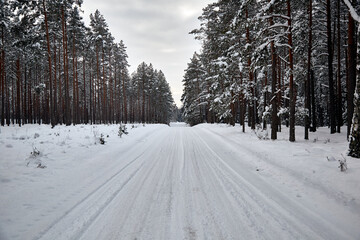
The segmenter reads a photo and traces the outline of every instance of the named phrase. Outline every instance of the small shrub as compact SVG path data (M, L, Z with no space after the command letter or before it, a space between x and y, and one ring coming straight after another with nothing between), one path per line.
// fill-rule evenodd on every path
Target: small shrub
M262 127L259 123L258 125L257 123L256 128L254 131L257 137L261 140L267 140L269 139L268 130L266 129L262 129Z
M40 155L40 151L35 147L33 147L33 151L30 153L31 157L35 158L36 157Z
M41 163L38 163L37 168L42 168L43 169L47 167Z
M120 124L118 134L119 137L121 138L123 134L127 135L128 133L126 125L124 125Z
M27 164L26 166L33 165L33 163L36 167L37 168L41 168L43 169L47 167L42 163L41 159L42 155L42 154L37 148L33 146L33 150L30 154L30 158L29 156Z
M347 169L347 163L345 158L343 157L345 156L341 156L344 158L337 161L339 161L339 166L337 167L341 169L340 170L341 172L345 172Z
M104 145L105 143L104 135L102 134L101 134L99 139L100 143L100 144Z

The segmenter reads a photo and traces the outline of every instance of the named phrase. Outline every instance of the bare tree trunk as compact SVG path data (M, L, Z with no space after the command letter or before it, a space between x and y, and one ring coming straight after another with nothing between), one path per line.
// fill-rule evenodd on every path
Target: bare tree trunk
M16 74L17 78L16 83L16 108L15 106L16 112L16 122L21 126L21 90L21 74L20 65L20 61L19 56L18 59L16 61Z
M358 68L356 83L355 89L354 100L354 108L352 124L352 128L349 147L349 155L353 157L360 158L360 69ZM357 55L359 56L360 52L360 38L358 37ZM358 27L358 35L360 35L360 27ZM360 60L358 57L357 62L358 60L358 67L360 64Z
M127 99L126 92L125 77L123 73L122 76L122 80L123 90L123 94L124 110L124 122L127 123Z
M72 123L75 124L77 123L77 112L76 95L76 83L77 77L76 60L75 42L75 36L73 36L73 42L72 47L73 51L73 59L72 63L73 67L72 84L73 91L72 106Z
M145 71L147 70L143 69L144 70L142 82L142 112L141 119L142 123L145 123L145 76L146 78Z
M85 124L88 124L88 114L86 98L86 70L85 72L86 66L86 60L84 55L83 57L83 100L84 104L83 115L83 120Z
M25 64L23 68L24 68L23 73L23 82L21 85L21 98L22 109L21 107L22 123L23 125L28 123L28 119L27 104L27 96L28 90L27 92L28 84L28 74L27 76L28 71L26 63L26 60L24 60Z
M109 92L110 90L109 108L108 113L109 111L109 120L111 124L114 122L114 112L113 105L114 101L113 97L113 88L117 86L115 84L115 86L113 85L112 70L111 56L111 52L109 49L109 85L110 87Z
M96 45L96 81L95 85L97 85L97 90L95 87L94 90L94 120L96 123L97 115L97 99L100 97L97 95L100 90L99 87L100 77L99 60L99 53L97 43Z
M102 83L103 93L102 104L103 110L102 114L103 119L103 123L108 123L107 110L107 90L105 74L105 56L104 47L102 47L102 71L103 79Z
M56 53L57 51L55 39L54 37L54 79L53 86L54 90L53 101L53 115L55 124L58 124L59 120L58 112L58 108L57 107L58 103L57 82L57 65L56 61L57 59L57 55Z
M333 70L333 65L332 67L333 61L332 38L331 37L331 5L330 0L326 1L327 22L327 40L328 60L328 67L329 87L329 105L330 125L330 130L331 134L335 133L336 131L335 110L335 96L334 91Z
M248 61L248 69L250 86L250 93L251 99L249 102L249 124L251 127L251 129L255 129L255 125L256 119L255 112L254 107L255 109L255 103L254 86L255 88L254 79L254 75L251 64L252 64L251 57L249 54ZM246 40L247 44L250 44L251 43L250 36L250 31L248 25L246 28ZM248 18L248 10L246 7L246 13L245 11L246 17L247 20Z
M65 89L65 97L64 102L65 100L64 113L65 111L64 118L66 126L71 124L70 113L70 109L69 90L69 81L68 66L68 62L67 43L66 28L66 24L64 10L62 7L62 21L63 41L63 61L64 69Z
M93 93L93 89L92 91L93 84L92 77L93 79L92 70L93 60L90 60L90 68L89 85L89 102L90 106L89 107L90 109L89 114L91 123L92 125L94 121L93 110L93 97L92 99Z
M309 132L310 124L311 120L309 115L311 115L311 106L310 102L311 102L310 96L311 80L311 65L312 45L312 0L309 0L308 14L309 14L308 28L309 28L308 42L308 46L307 67L307 78L305 84L305 107L308 111L308 113L305 117L305 134L304 139L308 140L309 138Z
M347 54L348 58L347 64L348 62L348 72L347 93L347 105L348 109L347 126L347 136L349 139L354 108L354 95L356 79L356 52L355 31L355 23L350 13L349 12L348 19L348 50Z
M52 73L52 64L51 59L50 40L49 35L48 22L46 9L45 4L45 0L43 0L42 4L43 4L44 17L46 33L47 46L48 56L49 75L49 85L50 107L50 111L49 109L50 115L50 121L53 128L56 124L54 119L53 104L53 95L52 90L53 92Z
M5 70L6 72L5 65L5 60L4 41L4 30L2 26L2 46L0 58L0 74L1 92L1 126L4 126L5 124Z
M289 51L289 61L290 73L289 86L290 90L289 94L290 100L290 114L289 118L290 124L289 134L290 134L289 138L290 142L294 142L295 140L295 111L296 97L294 88L293 77L293 51L292 34L291 13L291 9L290 0L287 0L288 21L289 31L288 37Z
M337 132L340 133L341 131L341 126L343 125L342 114L342 96L341 77L341 42L340 13L340 4L341 0L338 0L337 9L337 58Z
M29 85L27 89L28 93L28 105L27 107L29 123L33 124L33 103L31 90L32 88L32 81L29 81ZM32 78L31 69L30 67L29 74L30 78Z

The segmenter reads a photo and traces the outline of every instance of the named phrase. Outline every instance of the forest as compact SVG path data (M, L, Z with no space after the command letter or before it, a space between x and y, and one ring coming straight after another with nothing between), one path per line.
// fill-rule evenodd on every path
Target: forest
M85 123L98 123L107 124L123 122L162 123L169 123L174 104L169 85L163 72L155 69L151 64L141 63L133 74L129 75L126 48L123 41L115 42L103 15L97 10L90 15L90 26L86 26L82 18L81 11L82 0L47 1L43 0L30 1L10 0L0 0L0 102L0 117L1 125L20 124L50 124L54 127L59 124L67 125Z
M359 61L359 6L358 1L338 0L333 1L327 0L220 0L206 6L199 18L201 27L190 32L203 44L200 53L195 52L188 65L183 79L184 91L182 98L185 121L191 125L206 122L223 122L233 125L240 122L244 132L246 123L251 129L271 127L271 139L276 139L282 125L289 127L289 141L295 141L295 125L305 126L304 138L309 140L309 132L314 132L319 126L328 126L331 134L340 132L341 126L346 125L350 148L349 155L360 157L359 103L360 75L356 66Z

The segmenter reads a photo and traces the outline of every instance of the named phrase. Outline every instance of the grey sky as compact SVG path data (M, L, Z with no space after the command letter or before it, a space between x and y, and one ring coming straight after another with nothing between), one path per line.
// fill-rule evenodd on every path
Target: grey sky
M199 27L200 23L197 17L201 15L203 8L214 0L182 0L180 1L170 0L85 0L82 7L84 11L84 19L87 25L89 25L89 15L98 9L105 19L109 26L110 31L115 38L116 43L122 39L127 47L128 58L130 66L130 74L134 71L141 62L152 63L155 68L163 71L171 87L174 99L177 105L180 106L180 99L182 92L182 80L187 64L195 51L199 51L200 47L200 43L187 33L192 30Z

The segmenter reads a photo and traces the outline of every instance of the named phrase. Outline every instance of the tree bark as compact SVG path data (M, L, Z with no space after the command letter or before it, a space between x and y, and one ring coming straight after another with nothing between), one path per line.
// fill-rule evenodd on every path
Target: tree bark
M1 126L4 126L5 124L5 60L4 41L4 30L2 26L2 46L0 58L0 75L1 93Z
M16 77L17 75L16 84L16 108L15 106L16 111L15 118L16 116L16 121L20 127L21 125L21 75L20 64L20 60L19 57L16 61Z
M342 96L341 77L341 42L340 13L340 4L341 0L338 0L337 9L337 132L340 133L341 131L341 126L343 125L342 114Z
M328 79L329 85L329 108L330 126L330 130L331 134L335 133L336 131L335 110L335 96L334 91L333 70L333 65L332 67L333 61L332 38L331 37L331 5L330 0L326 1L327 22L327 40L328 60L328 75L329 81Z
M69 81L68 66L68 62L67 43L66 24L64 10L62 7L62 21L63 41L63 65L64 69L65 89L65 98L64 100L65 104L64 113L65 111L64 118L66 126L71 124L70 114L70 110L69 91Z
M276 86L277 82L277 57L274 40L272 40L271 43L271 56L272 62L271 66L272 70L272 87L271 91L272 95L271 104L272 108L271 119L271 137L272 141L277 139L278 121L277 110L278 106L277 101L277 90ZM269 19L270 27L274 25L272 17ZM272 6L271 8L271 14L272 12Z
M255 99L254 92L254 74L252 70L252 66L251 55L250 52L247 60L248 64L248 69L250 88L250 94L251 98L249 102L249 126L252 128L250 129L255 129L255 122L256 120L254 114L254 103ZM246 30L246 40L247 44L251 45L250 35L250 31L247 23ZM247 20L248 18L248 10L246 7L246 13L245 11L246 17Z
M309 14L308 28L309 28L308 42L308 46L307 67L307 78L305 84L305 107L308 111L307 115L305 117L305 134L304 139L308 140L309 138L310 119L311 111L311 106L310 102L311 102L310 96L311 80L311 64L312 44L312 0L309 0L308 14Z
M126 125L127 122L127 99L126 92L125 77L123 73L122 75L122 79L123 91L123 96L124 112L124 121ZM122 71L120 72L122 73Z
M290 0L287 0L288 21L289 31L288 37L289 51L289 61L290 73L289 86L290 90L289 94L290 100L290 111L289 122L290 120L289 138L290 142L294 142L295 140L295 115L296 95L293 93L295 92L294 88L293 77L293 51L292 34L291 13L291 9Z
M47 15L45 3L45 0L43 0L42 5L43 5L44 17L46 34L47 46L48 55L49 79L49 87L50 107L49 111L50 117L50 121L53 128L56 124L54 119L53 104L53 95L52 90L53 92L52 73L52 63L51 58L50 41L49 32Z
M354 99L354 109L352 123L352 129L350 138L349 151L349 156L360 158L360 69L358 68L355 90ZM357 52L358 56L360 53L360 37L358 37L358 41ZM360 60L358 57L357 62L358 60L358 66L360 66ZM358 28L358 36L360 33L360 25Z
M356 79L356 52L355 31L355 23L350 13L349 12L348 19L348 53L347 51L348 59L348 72L347 93L347 100L348 114L347 121L348 125L347 130L347 135L349 138L354 109L354 95Z

